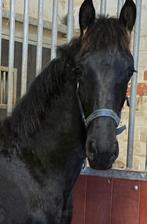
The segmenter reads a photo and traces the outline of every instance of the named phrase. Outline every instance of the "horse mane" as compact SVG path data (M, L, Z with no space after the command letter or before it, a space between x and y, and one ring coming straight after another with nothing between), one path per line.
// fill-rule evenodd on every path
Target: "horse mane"
M10 134L12 139L18 138L25 141L29 138L33 137L34 133L40 129L43 122L44 122L45 116L47 112L46 110L51 106L51 102L56 96L60 94L62 88L66 81L68 75L70 75L72 67L74 67L74 58L76 54L79 49L79 39L73 39L69 44L59 47L57 51L57 57L49 63L39 75L35 78L26 94L20 100L14 109L11 116L5 119L0 125L0 139L4 134L2 133ZM10 141L12 145L12 141ZM7 135L6 138L7 140Z
M110 17L106 16L107 17L101 16L99 16L87 31L85 34L84 38L83 38L81 50L81 54L83 54L86 52L92 51L92 50L96 49L100 51L104 49L104 48L110 51L118 49L121 51L127 50L128 52L129 48L129 44L130 40L129 41L129 36L125 28L125 27L122 26L117 18Z

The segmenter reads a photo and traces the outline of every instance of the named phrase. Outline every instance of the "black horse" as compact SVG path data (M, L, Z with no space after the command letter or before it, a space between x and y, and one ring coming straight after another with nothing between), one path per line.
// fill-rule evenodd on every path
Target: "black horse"
M87 154L91 167L98 169L107 169L111 167L118 155L118 144L116 138L116 127L119 125L120 113L125 100L128 82L134 71L133 58L129 50L130 34L134 26L136 15L136 7L132 0L127 0L122 8L119 19L103 17L95 18L95 10L91 0L85 0L81 6L79 20L81 32L80 37L71 41L71 43L60 48L56 59L52 60L49 64L33 82L28 92L20 101L14 110L11 116L5 119L0 125L0 224L71 224L72 208L71 204L72 190L75 182L79 174L86 155Z

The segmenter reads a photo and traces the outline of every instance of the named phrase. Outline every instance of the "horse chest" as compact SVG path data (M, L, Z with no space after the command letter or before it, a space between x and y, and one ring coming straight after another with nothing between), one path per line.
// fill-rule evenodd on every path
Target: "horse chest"
M52 220L54 216L56 216L57 224L61 217L62 212L61 208L63 204L63 197L61 189L57 183L57 181L54 181L52 178L48 181L42 187L31 175L27 168L21 162L16 160L8 162L6 158L0 157L0 220L3 220L5 224L10 223L19 223L17 224L27 223L28 220L30 220L30 223L35 222L48 223L47 221Z

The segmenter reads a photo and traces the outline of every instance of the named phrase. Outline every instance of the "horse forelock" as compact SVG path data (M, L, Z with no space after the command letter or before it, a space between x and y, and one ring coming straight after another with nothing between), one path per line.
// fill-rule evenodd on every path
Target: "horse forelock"
M109 50L111 50L116 51L114 50L124 51L129 50L130 37L127 32L125 28L120 24L118 19L117 18L100 16L96 19L94 25L93 23L86 32L82 40L81 54L83 55L86 51L87 52L95 50L99 51L104 49Z

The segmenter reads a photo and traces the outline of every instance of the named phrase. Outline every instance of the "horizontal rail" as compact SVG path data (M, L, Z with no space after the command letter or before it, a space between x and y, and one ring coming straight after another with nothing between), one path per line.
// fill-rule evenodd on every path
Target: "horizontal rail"
M35 34L29 34L29 38L28 43L30 45L37 46L37 38ZM46 48L51 48L51 38L44 37L43 40L43 47ZM18 43L23 43L23 34L24 33L20 32L16 34L15 35L15 41L20 42ZM2 39L8 40L10 39L9 37L9 33L8 28L7 30L3 30L2 37ZM66 43L66 38L60 38L62 39L58 39L58 41L57 45L61 45Z
M4 72L8 72L9 68L5 66L0 66L0 71ZM16 68L12 68L12 71L15 73L17 73L17 69Z
M67 31L67 26L62 24L60 24L60 26L58 28L58 32L64 35L66 35ZM52 22L45 20L43 20L44 28L44 29L51 30L52 30ZM38 26L38 19L34 18L30 16L29 17L29 25L36 26ZM16 13L15 17L15 21L21 23L23 23L24 19L23 21L23 15L18 13ZM2 12L3 18L11 20L10 19L10 12L7 10L3 10L3 14Z
M8 83L9 67L1 66L0 67L0 109L7 109L8 101ZM9 88L13 89L12 96L12 106L14 106L16 102L17 85L17 70L16 68L12 68L12 75L11 84L10 82Z
M147 181L147 173L146 171L142 172L135 171L131 170L120 170L112 169L104 171L100 171L89 168L91 167L87 167L85 168L81 171L81 175L95 176L99 177L114 178L121 179L134 180Z

